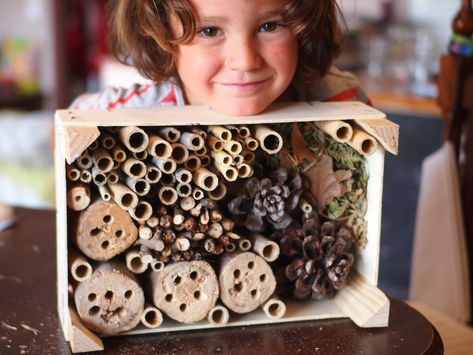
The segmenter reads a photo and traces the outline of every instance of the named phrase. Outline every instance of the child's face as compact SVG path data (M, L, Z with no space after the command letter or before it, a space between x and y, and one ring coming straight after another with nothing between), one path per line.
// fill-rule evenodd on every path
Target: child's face
M289 29L281 24L281 13L288 0L190 0L197 12L197 33L191 43L179 45L176 61L178 72L189 104L205 104L218 111L233 115L253 115L261 112L279 97L288 87L294 75L298 59L297 40ZM173 28L176 33L180 33L180 29L175 20Z

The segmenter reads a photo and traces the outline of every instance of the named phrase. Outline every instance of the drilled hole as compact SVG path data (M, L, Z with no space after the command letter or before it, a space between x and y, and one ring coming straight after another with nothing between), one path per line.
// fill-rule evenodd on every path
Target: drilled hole
M133 293L132 290L127 290L124 295L124 296L126 299L130 299L131 298Z
M94 293L90 293L88 296L88 300L91 302L95 301L97 297L98 296Z
M107 224L112 222L113 220L112 216L110 215L105 215L103 218L103 222Z
M248 268L251 269L255 268L254 267L254 262L252 261L251 260L248 264Z
M181 281L181 277L180 276L176 276L174 280L174 284L177 285L179 285Z
M185 312L186 308L186 304L182 303L179 308L181 312Z
M165 296L165 299L167 302L171 302L173 297L173 296L172 294L168 294Z
M198 275L197 271L193 271L190 273L190 277L192 280L196 280Z
M92 316L96 316L100 311L100 307L98 306L93 306L93 307L89 309L89 315Z
M253 298L257 298L258 294L258 291L255 289L254 289L250 291L251 297Z
M241 274L241 271L238 269L234 270L234 274L233 272L235 278L239 278Z
M118 230L115 232L115 236L118 238L123 237L124 235L124 231L122 230Z
M200 295L200 290L199 292L198 290L194 292L194 298L196 299L200 299L201 293Z
M103 249L107 249L108 248L110 244L109 241L106 241L102 242L101 246Z
M259 279L260 279L261 282L265 282L266 280L266 275L264 274L262 274Z
M90 235L93 237L98 235L99 233L100 235L101 230L99 228L95 228L90 231Z
M242 290L242 286L243 287L241 282L239 282L235 284L234 287L234 288L236 292L240 292Z
M109 290L105 293L105 299L110 300L113 298L113 291Z

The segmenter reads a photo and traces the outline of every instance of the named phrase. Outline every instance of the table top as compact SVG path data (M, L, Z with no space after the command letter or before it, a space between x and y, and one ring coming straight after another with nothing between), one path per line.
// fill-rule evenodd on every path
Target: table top
M192 332L183 332L108 338L104 339L105 353L112 354L164 353L169 354L205 354L212 353L235 354L311 354L316 353L359 354L387 354L392 353L415 354L443 354L443 344L435 328L418 312L403 302L392 299L388 328L364 329L358 327L348 319L312 321L271 325L215 329ZM70 354L70 348L63 335L56 311L56 278L55 213L51 211L16 209L15 214L17 222L13 227L0 233L0 354Z

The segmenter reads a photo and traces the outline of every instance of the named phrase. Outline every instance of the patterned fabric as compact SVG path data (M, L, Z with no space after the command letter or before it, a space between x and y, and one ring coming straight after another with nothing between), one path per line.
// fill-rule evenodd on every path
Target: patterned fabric
M182 90L177 83L170 81L168 82L155 82L151 84L135 84L128 88L108 88L99 93L82 95L75 100L70 107L72 109L106 109L148 107L185 105L185 100ZM303 88L295 87L300 101L337 101L356 100L371 104L365 94L359 87L359 83L355 76L348 72L343 72L332 66L328 74L309 87Z

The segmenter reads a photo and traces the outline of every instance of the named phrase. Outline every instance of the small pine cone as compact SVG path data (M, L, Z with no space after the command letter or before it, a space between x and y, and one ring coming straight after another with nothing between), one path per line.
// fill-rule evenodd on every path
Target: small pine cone
M187 216L183 222L184 228L187 231L192 231L196 228L197 222L194 217L190 216Z
M175 239L176 239L176 235L174 231L170 229L165 229L162 236L164 242L167 244L171 244L174 243Z
M172 221L173 217L169 214L165 214L167 215L163 215L160 219L160 226L163 228L170 228L172 224Z

